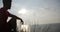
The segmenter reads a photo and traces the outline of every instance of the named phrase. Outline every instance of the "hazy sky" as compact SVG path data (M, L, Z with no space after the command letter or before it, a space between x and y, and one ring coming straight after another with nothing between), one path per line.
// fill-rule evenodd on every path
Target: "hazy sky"
M60 0L13 0L12 2L12 6L10 10L8 11L11 13L23 19L26 25L27 24L41 24L54 23L60 23ZM0 9L2 6L2 0L0 0Z

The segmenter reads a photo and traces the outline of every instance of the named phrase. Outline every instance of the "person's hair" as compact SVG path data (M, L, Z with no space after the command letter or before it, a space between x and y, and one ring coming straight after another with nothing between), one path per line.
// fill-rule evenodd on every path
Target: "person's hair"
M9 7L7 8L11 7L11 4L12 0L3 0L3 6L5 7Z

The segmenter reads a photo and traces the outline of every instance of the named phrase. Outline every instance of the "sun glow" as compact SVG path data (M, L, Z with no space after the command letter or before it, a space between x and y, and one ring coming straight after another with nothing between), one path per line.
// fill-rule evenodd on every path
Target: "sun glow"
M19 14L23 14L27 13L27 10L26 9L22 9L18 11Z

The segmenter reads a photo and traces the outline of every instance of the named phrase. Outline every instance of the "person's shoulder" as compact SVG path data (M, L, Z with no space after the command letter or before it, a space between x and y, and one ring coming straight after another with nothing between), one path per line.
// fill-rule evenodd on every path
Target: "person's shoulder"
M0 10L4 10L4 8L0 8Z
M3 9L1 8L0 8L1 11Z
M2 12L2 10L4 9L0 8L0 12Z

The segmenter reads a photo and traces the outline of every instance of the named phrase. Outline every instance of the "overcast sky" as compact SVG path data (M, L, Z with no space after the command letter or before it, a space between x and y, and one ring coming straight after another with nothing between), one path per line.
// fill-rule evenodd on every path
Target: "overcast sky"
M55 23L60 23L60 0L13 0L12 2L12 6L10 10L8 11L11 13L23 19L26 25L27 24L42 24ZM2 6L2 0L0 0L0 9Z

